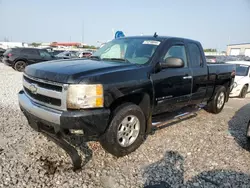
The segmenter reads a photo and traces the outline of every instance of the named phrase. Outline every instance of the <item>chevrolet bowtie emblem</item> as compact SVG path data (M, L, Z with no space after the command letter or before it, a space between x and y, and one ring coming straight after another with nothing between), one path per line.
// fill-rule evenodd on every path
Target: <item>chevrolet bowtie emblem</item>
M31 93L36 94L37 93L37 89L36 85L32 84L29 86L29 91L30 89Z

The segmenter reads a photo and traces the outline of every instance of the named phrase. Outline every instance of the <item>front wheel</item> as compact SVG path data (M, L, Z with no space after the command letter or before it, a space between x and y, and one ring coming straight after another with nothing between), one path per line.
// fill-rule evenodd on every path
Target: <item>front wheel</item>
M103 148L110 153L115 156L120 157L124 156L134 151L143 143L145 136L146 121L144 114L139 106L131 103L125 103L114 110L113 117L109 126L105 133L100 140L100 142Z
M241 98L245 98L248 90L248 86L247 85L243 85L245 86L243 87L240 95Z
M217 89L215 94L212 100L208 102L207 108L206 108L208 112L210 112L216 114L220 113L224 107L226 100L226 88L223 86L222 86Z

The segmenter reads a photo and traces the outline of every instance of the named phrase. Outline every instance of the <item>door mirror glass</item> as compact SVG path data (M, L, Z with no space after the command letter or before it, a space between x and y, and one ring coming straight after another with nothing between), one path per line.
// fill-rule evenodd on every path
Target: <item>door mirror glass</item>
M168 57L170 58L166 58L164 62L160 63L161 68L165 69L166 68L180 68L184 67L184 61L182 59L173 57Z

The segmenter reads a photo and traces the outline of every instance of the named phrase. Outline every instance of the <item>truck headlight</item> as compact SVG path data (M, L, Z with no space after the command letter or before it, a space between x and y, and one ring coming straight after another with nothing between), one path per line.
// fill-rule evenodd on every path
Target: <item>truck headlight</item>
M69 85L67 95L67 108L72 109L78 109L95 108L99 108L103 107L104 100L103 97L103 87L101 84L91 85L79 84L75 84L77 85Z

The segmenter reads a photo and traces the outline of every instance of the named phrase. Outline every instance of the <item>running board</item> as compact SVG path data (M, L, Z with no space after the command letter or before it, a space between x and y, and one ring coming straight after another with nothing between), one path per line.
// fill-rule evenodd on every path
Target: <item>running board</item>
M181 120L181 118L188 117L186 116L192 115L196 116L196 112L197 112L204 108L206 106L202 104L201 105L194 107L186 107L177 112L166 113L158 115L152 118L152 125L153 127L157 127L165 125L169 122L173 120Z

